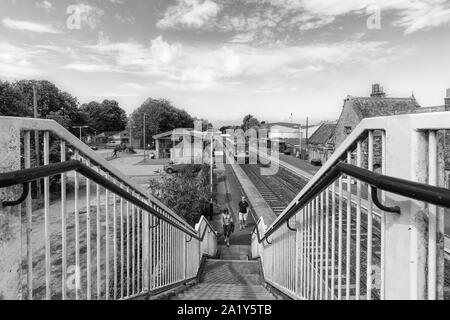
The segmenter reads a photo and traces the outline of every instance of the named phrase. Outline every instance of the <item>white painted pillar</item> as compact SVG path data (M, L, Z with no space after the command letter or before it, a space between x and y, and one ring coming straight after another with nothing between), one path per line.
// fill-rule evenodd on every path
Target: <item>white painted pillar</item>
M4 201L8 201L15 200L20 197L22 190L22 186L15 186L15 187L0 189L0 287L0 300L15 300L22 299L21 267L22 251L21 223L20 206L3 208L1 204ZM2 120L0 123L0 173L20 170L20 132L18 128L13 126Z

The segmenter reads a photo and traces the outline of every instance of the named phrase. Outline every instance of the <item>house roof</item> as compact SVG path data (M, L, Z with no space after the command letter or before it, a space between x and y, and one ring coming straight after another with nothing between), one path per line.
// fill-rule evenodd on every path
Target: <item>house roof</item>
M321 125L311 137L309 140L310 145L311 144L326 144L329 139L333 136L335 128L336 128L337 122L326 122Z
M349 97L349 100L353 108L358 115L361 119L368 118L386 116L404 114L415 113L420 106L417 102L413 97L409 98L397 98L375 97Z
M269 124L269 126L270 128L274 126L279 126L291 128L295 129L299 129L300 125L298 124L292 123L280 122L278 123L273 123Z

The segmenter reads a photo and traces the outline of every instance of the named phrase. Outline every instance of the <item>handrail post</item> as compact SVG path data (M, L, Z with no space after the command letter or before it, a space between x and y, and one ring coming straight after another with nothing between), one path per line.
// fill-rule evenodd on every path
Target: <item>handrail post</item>
M384 262L384 283L385 299L406 299L421 300L427 298L427 280L428 276L427 265L428 241L428 205L423 202L403 197L390 193L386 198L387 205L398 205L401 210L401 214L384 213L385 221ZM386 167L382 169L386 175L426 184L430 182L428 174L430 161L436 161L436 163L443 164L443 153L433 152L435 158L430 160L427 150L434 145L429 143L429 131L416 130L407 123L397 123L389 120L386 130L385 147ZM442 148L443 141L438 141L434 147ZM443 238L442 234L438 235L437 239Z
M4 201L16 200L21 194L21 186L15 186L10 188L0 189L0 244L3 243L0 247L0 257L9 257L0 263L0 296L6 300L13 300L22 299L21 264L22 255L21 250L21 222L19 206L4 208L1 204ZM0 173L18 170L20 170L20 132L19 128L13 124L4 123L0 128Z

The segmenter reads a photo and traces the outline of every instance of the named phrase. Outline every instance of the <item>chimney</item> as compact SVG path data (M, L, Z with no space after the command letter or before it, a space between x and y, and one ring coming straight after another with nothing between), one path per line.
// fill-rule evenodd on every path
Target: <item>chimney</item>
M445 101L445 111L450 111L450 88L448 89L447 89Z
M382 87L378 84L373 84L372 87L372 92L371 97L378 97L383 98L387 95L384 92Z

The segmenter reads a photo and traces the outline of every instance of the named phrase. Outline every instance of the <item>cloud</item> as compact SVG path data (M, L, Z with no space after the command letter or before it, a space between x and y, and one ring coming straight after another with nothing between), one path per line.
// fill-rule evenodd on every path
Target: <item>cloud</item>
M18 78L35 76L39 75L43 73L41 70L34 66L31 60L43 55L41 50L26 48L19 47L5 42L0 42L0 77L11 78Z
M12 18L7 17L2 20L2 25L7 28L10 29L38 33L57 34L61 34L62 32L49 25L26 21L16 20L10 19Z
M48 12L53 9L53 6L51 2L47 1L42 1L40 2L36 2L36 7L43 9Z
M217 47L183 45L177 42L171 43L160 36L152 40L146 45L133 40L122 42L113 42L103 36L94 44L81 46L75 50L76 59L70 63L66 64L64 68L87 73L120 73L152 79L160 86L184 88L195 90L203 90L207 88L224 89L252 77L263 80L266 76L275 79L291 79L305 75L313 75L327 70L327 72L344 64L368 66L385 61L387 56L393 59L402 55L405 51L389 48L385 42L368 42L348 41L332 43L318 43L306 45L288 46L276 46L269 48L259 48L243 44L227 44ZM134 84L126 84L128 89L139 90L144 88Z
M177 5L168 8L163 18L157 22L157 27L161 29L168 29L178 27L191 28L193 29L200 28L216 17L221 9L218 4L211 0L178 0Z
M390 0L348 0L344 1L336 0L325 0L321 1L309 0L301 0L297 1L291 0L261 0L267 3L287 9L296 11L301 15L309 15L311 19L307 26L313 27L325 25L331 23L336 17L351 14L367 15L367 9L371 7L380 9L382 14L385 12L392 12L398 17L391 23L395 26L404 28L406 34L412 33L420 30L445 25L450 22L450 2L446 0L398 0L394 1Z
M52 3L48 1L41 1L36 3L36 7L41 8L48 12L51 11L51 10L53 7Z

